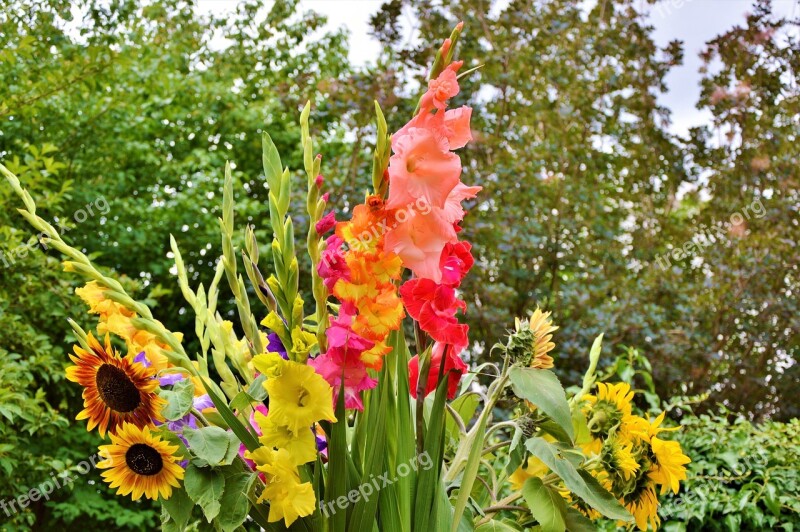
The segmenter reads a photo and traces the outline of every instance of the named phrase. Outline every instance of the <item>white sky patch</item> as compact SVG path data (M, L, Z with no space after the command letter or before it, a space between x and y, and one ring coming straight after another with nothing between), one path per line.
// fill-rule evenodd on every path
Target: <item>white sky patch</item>
M705 47L705 43L735 26L745 24L745 15L752 11L753 0L664 0L651 9L647 22L654 26L652 37L658 46L663 48L672 40L681 40L684 44L684 55L683 64L672 68L666 77L667 93L658 96L658 102L672 111L670 132L686 137L690 128L711 123L711 113L706 109L701 111L696 108L701 89L699 84L701 77L699 70L702 64L699 54ZM773 17L789 17L800 15L797 0L773 0Z

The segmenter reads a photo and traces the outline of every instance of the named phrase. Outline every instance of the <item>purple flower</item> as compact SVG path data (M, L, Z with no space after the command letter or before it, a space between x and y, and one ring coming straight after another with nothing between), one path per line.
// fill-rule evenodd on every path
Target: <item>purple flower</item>
M183 375L179 373L174 374L162 375L159 379L160 386L170 386L184 379Z
M142 351L136 355L133 362L141 364L146 368L150 368L151 364L147 358L145 352L146 351Z
M162 375L159 379L159 385L163 387L164 386L170 386L183 379L185 377L179 373L174 374ZM138 353L134 359L134 362L141 364L148 369L152 365L146 355L144 351Z
M200 412L207 408L211 408L214 407L213 402L208 394L204 394L193 399L193 408Z
M328 446L325 436L320 434L315 431L315 434L316 444L318 452L322 452L326 450Z
M278 353L283 359L288 360L289 358L286 349L282 343L279 337L276 333L273 332L268 335L268 339L267 352L274 353Z

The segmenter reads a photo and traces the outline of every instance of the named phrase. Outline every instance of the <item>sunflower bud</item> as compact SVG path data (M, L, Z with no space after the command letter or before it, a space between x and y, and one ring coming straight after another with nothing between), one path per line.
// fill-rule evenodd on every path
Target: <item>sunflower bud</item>
M522 366L540 369L549 369L553 367L553 359L548 353L556 346L552 341L552 333L559 328L552 325L550 318L550 312L542 312L538 307L529 320L515 319L515 329L510 335L506 348L506 352L511 358L513 362Z

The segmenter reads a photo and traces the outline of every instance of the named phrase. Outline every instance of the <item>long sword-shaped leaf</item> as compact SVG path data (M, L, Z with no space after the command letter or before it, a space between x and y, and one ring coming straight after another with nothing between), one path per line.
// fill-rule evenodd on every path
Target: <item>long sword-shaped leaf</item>
M226 423L249 451L253 451L260 447L260 443L253 435L239 420L222 397L215 392L214 388L206 378L200 377L204 384L207 392L217 410Z

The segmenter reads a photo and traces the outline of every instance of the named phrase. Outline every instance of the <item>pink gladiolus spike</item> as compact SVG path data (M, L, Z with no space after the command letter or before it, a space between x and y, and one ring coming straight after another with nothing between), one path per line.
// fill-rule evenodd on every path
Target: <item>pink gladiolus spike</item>
M450 152L446 138L430 128L411 128L403 135L393 138L392 147L394 154L390 159L389 167L391 188L386 206L387 209L403 208L421 198L425 198L430 205L443 208L449 194L458 183L461 172L461 164L458 156Z
M417 213L411 219L398 224L386 234L385 241L386 249L395 253L400 257L404 265L415 273L418 277L430 279L437 282L441 279L440 259L442 251L448 242L457 242L457 237L453 225L446 219L443 210L432 208L428 214Z
M473 138L470 127L470 122L472 110L471 107L463 106L459 108L445 111L444 120L445 134L448 140L450 149L453 150L463 147Z
M460 182L451 192L448 197L444 208L443 215L444 219L450 223L458 223L464 218L465 212L461 204L463 200L474 198L483 187L477 186L468 186Z

